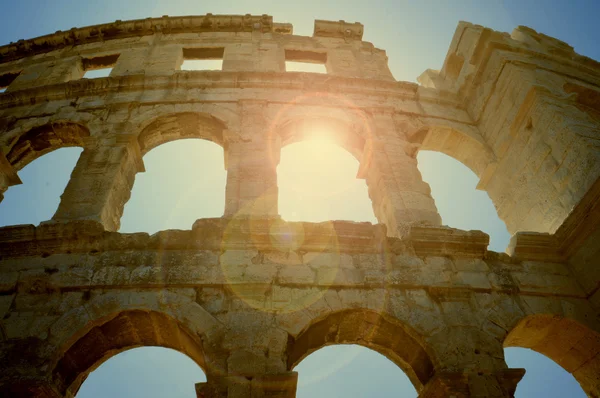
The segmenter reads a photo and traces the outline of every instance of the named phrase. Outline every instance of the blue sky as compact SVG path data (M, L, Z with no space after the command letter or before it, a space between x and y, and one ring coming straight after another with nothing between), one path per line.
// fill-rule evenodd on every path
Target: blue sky
M600 1L526 1L520 0L440 1L348 0L342 1L306 0L299 2L266 0L236 1L114 0L87 2L66 0L44 1L23 0L15 1L2 0L2 23L0 27L0 44L67 29L106 22L166 15L237 14L270 14L276 21L293 23L295 34L311 35L314 19L358 21L365 25L364 39L387 51L392 72L397 80L413 81L426 68L440 69L458 21L464 20L508 32L518 25L526 25L567 42L582 54L600 60L598 16L600 12ZM139 174L122 220L122 232L144 231L149 232L170 228L189 229L196 218L221 216L223 212L225 177L222 149L215 144L194 140L175 142L154 149L145 156L146 173ZM374 221L364 181L354 179L358 165L354 158L340 148L324 145L316 154L306 142L284 147L279 167L280 213L287 220L317 221L327 219ZM340 346L323 349L306 358L296 369L300 373L298 397L364 397L417 396L414 390L401 370L379 354L357 346ZM176 352L158 348L133 349L112 358L90 375L76 398L125 397L155 397L194 398L193 383L205 380L202 371L186 357ZM477 179L466 167L439 153L421 153L418 158L424 179L429 182L444 224L463 229L479 229L491 234L491 250L504 251L509 237L486 194L475 190ZM10 188L0 206L0 225L38 223L51 217L81 149L69 148L53 152L35 161L18 173L25 184ZM512 367L524 367L529 371L517 389L517 397L585 397L573 378L548 359L528 350L506 349L507 363ZM310 153L311 163L304 161Z

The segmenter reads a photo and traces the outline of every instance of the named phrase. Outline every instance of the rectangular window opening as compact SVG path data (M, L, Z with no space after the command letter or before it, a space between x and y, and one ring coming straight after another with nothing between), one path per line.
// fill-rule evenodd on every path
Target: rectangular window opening
M108 77L116 63L119 56L119 54L110 55L90 58L82 58L82 62L84 73L83 78L92 79L97 78Z
M326 67L327 57L327 53L298 50L285 50L286 71L291 72L325 73L327 73Z
M4 93L10 84L18 77L19 73L19 72L15 73L7 73L0 75L0 93Z
M215 48L183 48L183 62L180 69L189 71L200 70L222 70L224 49L223 47L219 47Z

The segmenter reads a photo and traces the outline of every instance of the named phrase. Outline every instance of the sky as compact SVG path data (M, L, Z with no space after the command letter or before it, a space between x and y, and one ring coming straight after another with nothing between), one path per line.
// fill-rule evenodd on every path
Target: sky
M437 69L441 67L458 21L464 20L509 33L517 25L525 25L569 43L581 54L600 60L598 16L600 12L600 1L457 0L453 1L347 0L342 1L310 0L295 2L268 0L235 1L221 0L146 0L68 1L0 0L3 19L0 28L0 44L78 27L113 21L168 15L237 14L270 14L278 22L292 22L295 34L311 36L314 19L358 21L365 25L364 39L387 51L391 71L396 79L413 82L427 68ZM121 232L153 232L169 228L189 229L196 218L218 217L223 214L226 171L223 166L223 151L218 145L202 140L185 140L162 145L144 156L146 172L138 175L122 220ZM302 142L283 148L278 173L280 215L287 220L318 221L333 219L375 222L364 181L355 179L358 163L350 154L333 145ZM416 397L416 392L402 371L380 354L359 346L333 346L314 352L298 365L299 378L298 397ZM204 374L190 359L177 352L161 348L139 348L122 353L110 359L93 372L82 386L76 398L124 397L194 398L194 383L205 380ZM510 237L485 192L476 191L477 177L466 167L442 154L423 152L418 155L419 167L425 181L429 182L444 224L461 229L479 229L491 235L490 250L504 251ZM19 172L23 185L11 187L0 205L0 225L37 224L52 217L81 149L67 148L52 152L33 162ZM511 367L524 367L528 372L517 388L517 397L585 397L573 378L550 360L530 350L509 348L505 350L507 364Z

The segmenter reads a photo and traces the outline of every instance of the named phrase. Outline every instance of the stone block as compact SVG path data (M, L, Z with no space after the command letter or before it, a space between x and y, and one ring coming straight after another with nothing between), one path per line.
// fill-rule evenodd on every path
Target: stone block
M316 268L325 267L354 268L352 256L344 253L324 252L308 252L303 255L303 261L307 266Z
M316 270L316 284L319 286L328 286L351 285L360 285L365 283L365 274L363 270L336 268L320 268Z
M51 284L58 287L73 287L90 286L92 283L93 269L86 267L71 267L64 269L59 269L58 272L51 274L49 279Z
M249 265L253 263L253 259L258 259L258 252L251 250L226 250L220 257L219 262L224 266Z
M273 283L277 274L279 267L271 264L251 264L246 267L244 271L243 280L248 283L264 283L269 284Z
M12 295L0 295L0 319L3 319L5 316L9 311L14 300L15 294L10 294Z
M129 283L130 274L130 270L128 268L121 266L110 266L106 267L102 267L93 274L91 284L95 286L103 286L126 285Z
M285 266L280 269L278 274L277 279L280 284L312 284L315 280L315 271L307 266L305 265L298 265L296 266Z
M472 288L479 289L491 289L491 285L488 278L488 274L483 272L459 272L457 276L458 276L458 280Z
M164 270L166 277L166 282L170 284L189 285L206 283L205 282L210 280L211 273L208 267L201 265L185 266L180 266L170 267ZM209 268L215 268L219 265L214 265Z
M19 277L19 272L0 272L0 293L5 293L14 291L16 289L17 281Z
M0 243L7 243L25 241L30 241L34 239L35 235L35 227L32 225L13 225L13 226L0 227Z

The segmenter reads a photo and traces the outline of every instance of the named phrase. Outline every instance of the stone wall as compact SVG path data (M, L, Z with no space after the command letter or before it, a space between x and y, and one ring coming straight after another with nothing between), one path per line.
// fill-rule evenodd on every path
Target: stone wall
M524 370L507 368L502 348L509 346L528 347L544 354L572 373L590 397L600 397L600 276L597 265L599 212L598 149L600 67L557 40L520 27L511 36L461 22L441 72L427 70L420 78L422 85L395 81L388 70L385 53L362 40L362 24L316 20L313 37L294 36L290 24L274 23L269 16L209 16L169 17L114 23L62 32L0 47L0 83L9 86L0 97L0 193L21 182L17 173L28 163L59 147L79 146L84 149L52 219L38 225L0 227L0 395L15 397L73 397L86 376L106 359L128 348L152 345L174 348L188 355L206 372L208 382L197 385L198 397L295 397L297 375L293 368L311 352L330 344L360 344L382 353L406 372L421 397L511 397ZM224 147L227 184L223 218L190 221L190 229L131 234L118 234L122 212L147 152L164 143L185 138L207 139ZM277 168L281 148L322 128L361 163L357 178L365 178L379 225L334 221L317 224L284 222L278 215ZM440 151L466 164L480 179L479 188L487 191L513 235L508 255L487 251L488 236L478 231L462 231L443 226L428 186L416 168L419 149ZM223 58L223 71L180 71L182 60ZM285 72L285 60L325 63L327 75ZM82 80L84 71L112 65L110 77Z

